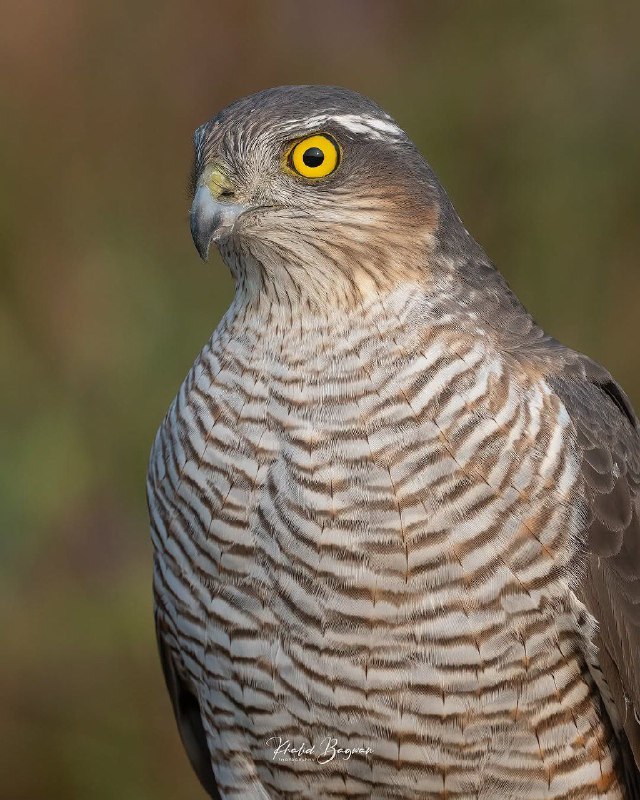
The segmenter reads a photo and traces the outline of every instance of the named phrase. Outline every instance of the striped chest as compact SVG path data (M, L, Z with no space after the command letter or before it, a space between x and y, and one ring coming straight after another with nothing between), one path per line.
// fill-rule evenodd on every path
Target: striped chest
M395 308L371 308L357 320L311 320L266 339L263 325L230 315L197 361L159 433L152 462L150 495L157 555L156 590L187 671L200 696L221 787L263 786L270 796L317 797L318 780L327 782L320 796L435 797L446 791L459 797L497 796L495 787L513 787L503 797L548 797L550 768L558 774L558 794L602 776L599 756L608 733L599 717L577 640L568 574L581 512L573 499L579 471L565 440L570 423L564 410L543 381L532 379L497 355L486 338L463 333L442 314L437 324L422 325L424 307L404 301ZM346 746L371 747L372 753L322 766L314 758L281 760L274 752L274 740L315 746L333 735ZM329 793L338 775L342 794Z

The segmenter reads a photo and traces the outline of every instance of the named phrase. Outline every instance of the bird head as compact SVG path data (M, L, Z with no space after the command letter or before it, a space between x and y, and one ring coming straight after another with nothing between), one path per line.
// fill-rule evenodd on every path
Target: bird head
M255 292L270 291L279 296L313 298L322 303L341 299L352 300L406 281L422 281L428 279L430 257L445 219L457 220L438 181L413 143L393 119L372 101L350 90L319 86L288 86L267 90L235 102L197 129L194 139L193 200L190 217L192 235L199 254L206 261L211 244L215 242L241 288Z

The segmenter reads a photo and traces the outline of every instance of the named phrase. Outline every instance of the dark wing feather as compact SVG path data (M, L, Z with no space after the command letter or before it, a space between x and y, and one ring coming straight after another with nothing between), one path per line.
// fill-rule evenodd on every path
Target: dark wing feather
M549 381L567 409L576 431L576 441L582 462L586 523L585 536L586 568L581 591L582 597L599 624L598 642L601 666L615 704L614 711L623 727L636 762L640 767L640 584L640 426L628 398L606 370L584 356L568 354L563 370ZM632 764L625 767L634 775L637 797L638 771Z
M221 800L213 772L198 700L182 679L176 666L171 650L163 634L163 626L158 614L156 614L156 632L162 666L166 684L169 692L181 739L191 764L203 787L213 800Z

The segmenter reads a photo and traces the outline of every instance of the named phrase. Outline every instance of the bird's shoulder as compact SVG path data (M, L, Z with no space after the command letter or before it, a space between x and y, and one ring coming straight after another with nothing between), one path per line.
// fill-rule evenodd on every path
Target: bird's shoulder
M640 582L640 424L631 402L620 385L605 368L588 357L548 339L535 357L546 356L547 382L566 410L570 420L571 435L566 445L575 452L581 473L580 503L585 511L580 543L584 565L577 590L598 625L595 644L601 669L614 701L614 708L608 710L624 730L636 763L640 764Z
M640 494L640 423L630 400L621 386L606 369L585 355L553 343L548 369L547 382L566 410L571 422L572 434L571 445L579 456L582 472L584 489L593 518L588 530L587 546L590 552L605 557L613 556L622 545L625 533L637 517ZM637 532L640 545L640 527Z

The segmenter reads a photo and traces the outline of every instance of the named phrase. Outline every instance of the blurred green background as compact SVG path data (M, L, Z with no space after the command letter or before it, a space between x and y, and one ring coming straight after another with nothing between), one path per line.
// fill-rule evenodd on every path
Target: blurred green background
M203 266L189 240L187 186L193 128L235 98L273 84L340 83L371 95L395 116L423 150L445 184L469 230L478 238L540 322L562 340L606 363L640 406L640 354L637 344L640 285L640 99L640 4L633 2L340 2L94 2L33 0L10 6L3 1L0 34L0 350L4 376L0 422L0 794L1 800L195 800L202 796L179 744L159 668L152 627L149 545L144 490L146 460L155 430L195 355L218 321L232 294L232 283L217 255Z

